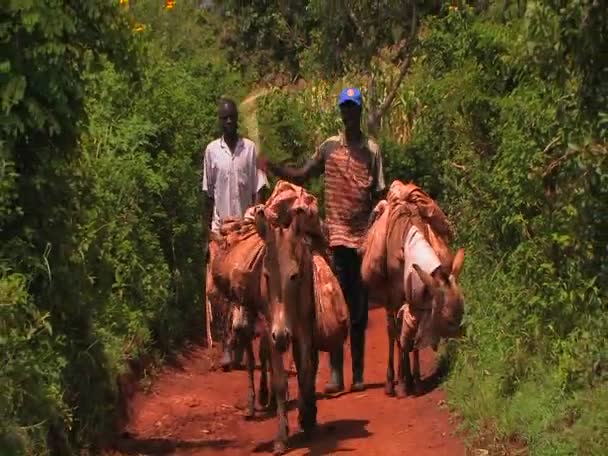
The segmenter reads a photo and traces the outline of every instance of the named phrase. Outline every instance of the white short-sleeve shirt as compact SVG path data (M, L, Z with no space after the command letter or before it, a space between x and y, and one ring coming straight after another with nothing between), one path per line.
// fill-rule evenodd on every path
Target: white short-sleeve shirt
M222 137L210 142L206 148L203 163L203 169L202 190L214 199L214 208L211 228L214 233L218 231L222 220L229 217L243 217L246 209L255 204L255 198L258 191L269 184L265 173L257 168L257 153L255 144L247 138L240 137L235 148L234 155L230 150Z

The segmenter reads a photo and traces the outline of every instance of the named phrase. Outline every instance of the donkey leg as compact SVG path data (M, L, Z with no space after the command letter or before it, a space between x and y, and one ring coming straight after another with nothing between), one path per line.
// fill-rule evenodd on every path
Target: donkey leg
M245 418L252 418L255 414L255 385L254 380L255 360L253 352L253 339L248 339L246 343L247 362L248 384L248 407L245 414Z
M385 390L385 394L388 396L395 396L394 375L394 356L395 334L394 320L392 314L387 311L387 324L388 346L388 363L386 375Z
M282 354L273 347L271 351L272 373L272 388L276 398L277 406L278 428L278 433L274 443L274 455L281 455L285 453L287 449L287 443L289 431L288 427L286 398L287 386L287 374L284 367Z
M316 381L318 369L319 357L319 351L314 347L314 343L311 341L308 359L310 360L310 369L307 374L305 388L306 393L305 397L308 408L307 415L307 421L305 425L304 431L308 433L307 428L311 432L317 427L317 410L316 387Z
M405 383L405 374L406 364L405 360L408 356L402 347L398 347L398 353L397 384L397 396L401 398L407 395L407 389Z
M269 408L268 374L270 353L269 352L268 340L265 335L261 335L260 338L259 353L261 374L260 376L259 395L258 399L259 403L262 408Z
M406 396L412 395L414 391L414 385L411 368L409 347L403 350L403 364L404 386L404 392Z
M420 365L420 361L419 350L412 350L413 362L412 370L413 378L413 383L414 391L419 391L421 384Z
M233 364L233 347L232 318L233 307L232 303L224 302L220 318L219 318L222 323L223 331L221 337L223 353L220 363L222 369L226 372L231 371Z
M317 414L315 385L316 373L318 362L318 355L312 346L312 341L297 341L293 347L294 358L297 368L298 390L298 419L299 425L306 438L310 438L316 425L316 414Z
M413 391L413 381L409 354L411 349L411 344L408 340L404 345L400 347L399 353L398 386L398 393L400 397L411 395Z

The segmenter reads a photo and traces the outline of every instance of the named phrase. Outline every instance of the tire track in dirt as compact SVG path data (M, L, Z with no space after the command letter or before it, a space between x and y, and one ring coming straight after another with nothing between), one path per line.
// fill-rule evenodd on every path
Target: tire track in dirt
M197 348L182 357L179 365L167 366L148 392L137 392L130 404L130 421L113 455L157 454L234 456L239 455L270 455L277 428L276 419L259 411L255 420L246 421L242 415L247 399L246 373L242 371L223 372L215 369L215 361L218 357L217 351ZM461 440L455 436L448 412L441 407L444 397L441 389L433 388L435 364L432 350L424 351L421 355L423 377L432 390L420 397L400 399L386 397L383 390L386 369L387 345L385 314L383 309L372 309L370 313L366 347L365 366L366 391L359 393L347 393L332 399L320 398L318 402L318 429L312 441L304 442L299 436L296 408L289 411L290 441L290 456L327 455L345 452L355 455L377 455L386 456L409 455L439 455L460 456L465 454L465 448ZM329 375L327 354L322 352L316 391L321 391ZM345 386L351 385L349 347L345 347ZM289 394L291 399L297 398L297 380L291 375L289 382ZM256 386L259 377L256 371Z

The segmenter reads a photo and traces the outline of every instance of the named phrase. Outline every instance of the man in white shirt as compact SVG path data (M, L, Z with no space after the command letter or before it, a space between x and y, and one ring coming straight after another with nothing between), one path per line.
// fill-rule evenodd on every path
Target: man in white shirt
M243 217L247 209L254 204L261 202L261 191L268 183L266 174L258 168L256 147L252 140L238 135L238 113L236 105L232 99L221 99L218 108L218 116L222 132L222 136L209 143L205 151L202 168L202 190L205 195L205 208L204 221L212 232L218 233L222 220L229 217ZM224 354L221 364L224 369L229 369L233 361L230 348L224 339ZM235 360L239 365L243 354L239 349L240 353L235 353Z

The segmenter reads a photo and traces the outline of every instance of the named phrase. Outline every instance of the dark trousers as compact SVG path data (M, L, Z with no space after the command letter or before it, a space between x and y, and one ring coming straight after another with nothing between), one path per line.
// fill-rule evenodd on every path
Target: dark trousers
M361 277L361 258L356 249L339 246L331 249L336 274L344 295L350 314L350 339L353 375L353 382L363 382L365 334L368 320L368 294ZM343 349L341 348L335 352L330 354L330 361L332 369L332 381L338 383L343 382Z

